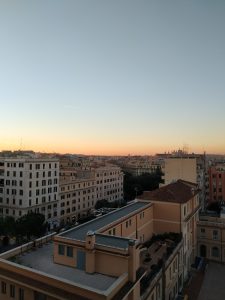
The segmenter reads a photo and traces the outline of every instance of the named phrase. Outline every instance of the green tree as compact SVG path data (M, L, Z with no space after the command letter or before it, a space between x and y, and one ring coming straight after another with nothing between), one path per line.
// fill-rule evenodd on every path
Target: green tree
M17 235L22 237L26 236L29 241L32 236L35 237L39 237L45 233L47 228L47 222L46 224L44 215L37 213L30 213L26 215L25 215L20 218L16 220L16 233Z
M124 181L124 199L128 201L131 200L135 199L136 196L140 195L145 191L150 191L158 188L159 187L159 183L162 183L162 173L160 169L155 169L157 170L153 173L145 173L139 176L133 176L132 174L125 172Z
M15 235L15 219L13 217L9 216L8 216L4 218L4 225L5 235L7 235L11 236Z

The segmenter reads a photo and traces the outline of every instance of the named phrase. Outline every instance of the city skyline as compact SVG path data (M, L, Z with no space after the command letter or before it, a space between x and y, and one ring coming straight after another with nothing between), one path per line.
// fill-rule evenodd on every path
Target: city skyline
M225 127L224 113L225 109L225 38L223 33L225 26L225 5L224 1L119 1L106 2L102 1L51 1L19 1L15 3L3 0L0 5L0 32L1 36L0 59L0 77L2 85L0 90L1 116L0 150L30 149L36 151L48 152L117 155L154 154L158 152L172 151L187 145L190 152L225 154L225 137L221 130Z

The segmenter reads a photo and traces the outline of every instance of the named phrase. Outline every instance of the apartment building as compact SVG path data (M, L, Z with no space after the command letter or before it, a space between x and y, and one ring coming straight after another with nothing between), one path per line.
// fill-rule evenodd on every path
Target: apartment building
M16 218L20 217L32 211L44 214L49 223L50 227L54 227L58 224L57 217L57 209L59 186L59 163L57 159L47 158L43 159L33 158L0 158L0 212L1 216L12 216Z
M200 190L199 197L200 204L203 210L206 206L205 195L205 187L206 181L205 177L206 169L206 162L205 155L185 154L180 154L180 157L174 156L166 157L164 167L162 170L164 174L163 178L164 180L164 184L166 185L170 183L179 179L199 184L198 185Z
M182 158L166 158L165 160L164 173L164 183L165 185L170 184L170 183L179 179L189 181L195 183L197 183L197 163L196 158L186 158L180 157Z
M199 219L197 223L198 243L198 255L207 259L222 263L225 263L225 208L223 207L220 213L211 211L205 212L200 214Z
M97 200L96 197L96 183L93 172L76 171L72 168L65 168L60 170L60 176L59 199L59 205L58 203L60 223L63 224L74 222L83 217L89 214L91 209L94 207Z
M124 174L121 170L121 168L114 165L108 164L98 164L94 163L96 164L92 164L91 170L94 171L96 183L96 200L106 200L110 202L117 201L122 201L123 199L123 178Z
M156 233L172 232L181 233L184 241L183 248L184 278L186 277L197 253L197 230L196 223L198 220L198 212L200 208L199 201L199 190L197 184L181 180L177 181L150 192L144 192L142 196L138 197L140 199L149 201L154 204L153 213L154 217L153 224L154 222L153 228Z
M213 202L224 202L225 200L225 164L218 164L214 166L210 166L208 169L207 187L208 199L208 203Z
M137 200L124 207L60 234L45 237L4 253L0 255L0 279L1 283L0 298L4 300L14 297L19 300L30 299L52 300L73 299L83 300L87 299L100 300L171 300L176 298L183 285L183 281L186 275L184 267L187 258L185 250L189 237L181 238L180 231L185 236L186 232L182 223L189 224L189 234L191 235L193 217L197 208L198 204L194 200L197 196L196 186L188 183L181 182L174 186L170 185L166 193L165 186L157 197L151 194L151 201L146 193L143 198L148 200ZM167 233L169 230L178 232L163 237L163 227ZM173 218L168 219L168 208L171 208ZM171 201L171 189L176 200Z
M140 163L132 164L131 163L126 165L125 165L121 168L123 168L123 171L127 172L133 175L134 176L140 176L147 173L147 174L151 174L157 172L155 171L161 170L161 166L158 164L151 163L149 164L138 164Z

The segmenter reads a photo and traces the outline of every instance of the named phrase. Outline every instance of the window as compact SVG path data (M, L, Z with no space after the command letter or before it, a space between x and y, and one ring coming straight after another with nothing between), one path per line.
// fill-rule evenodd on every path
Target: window
M205 235L205 228L200 228L200 235L203 236Z
M58 254L61 255L65 255L65 246L63 245L58 245Z
M11 298L15 298L15 286L10 284L10 296Z
M140 214L140 219L144 218L144 212L143 212L141 213Z
M39 292L35 291L34 292L34 300L47 300L47 296Z
M24 290L21 288L19 288L19 300L24 300Z
M1 282L1 290L2 294L6 294L6 283L5 282Z
M213 230L213 240L218 240L218 231L217 230Z
M212 250L211 254L213 258L214 257L219 257L219 249L217 247L213 247Z
M73 257L73 248L69 246L67 248L67 256L69 257Z
M36 170L39 170L40 168L40 164L36 164L35 168L36 166Z

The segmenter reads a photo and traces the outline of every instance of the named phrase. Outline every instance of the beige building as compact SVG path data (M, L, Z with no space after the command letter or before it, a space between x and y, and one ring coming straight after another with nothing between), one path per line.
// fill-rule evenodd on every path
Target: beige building
M202 209L204 209L206 205L206 193L205 189L206 181L205 175L206 171L206 162L205 155L183 154L179 157L173 156L165 158L165 162L163 170L164 176L163 175L164 182L165 186L166 185L179 179L195 183L197 183L200 190L199 197L199 201Z
M170 184L150 192L144 192L144 194L139 198L147 200L154 204L154 211L153 213L154 217L153 224L154 232L157 233L171 232L182 233L184 242L183 245L183 255L184 271L183 276L186 277L197 253L197 232L196 223L198 220L198 211L200 210L198 193L199 195L198 185L196 184L181 180L179 180Z
M207 259L223 263L225 263L225 212L224 207L221 212L222 213L210 212L201 213L199 219L197 223L198 241L198 255Z
M86 300L84 299L109 300L170 300L175 299L182 287L188 268L189 260L194 252L195 238L195 218L198 206L196 185L180 181L160 189L153 194L144 194L141 200L133 202L126 206L101 217L57 235L48 236L4 253L0 255L0 279L1 283L0 298L4 300L13 298L21 300L28 299L42 300L71 299ZM173 233L163 234L172 230ZM183 233L183 239L180 233Z
M95 206L96 201L96 182L92 172L88 172L82 173L84 172L76 172L72 169L60 170L59 205L58 204L59 210L60 221L63 225L69 222L74 222L83 217L89 214L91 209Z
M95 205L98 200L106 200L110 202L123 200L123 174L120 168L114 165L106 164L93 163L88 166L86 163L84 166L82 161L67 159L62 159L60 162L60 175L59 198L59 214L61 223L73 222L84 216L88 215Z
M164 174L164 184L166 185L178 180L178 179L185 180L190 182L197 183L197 163L196 158L186 158L180 157L182 158L166 158L165 161L165 165L163 170Z

